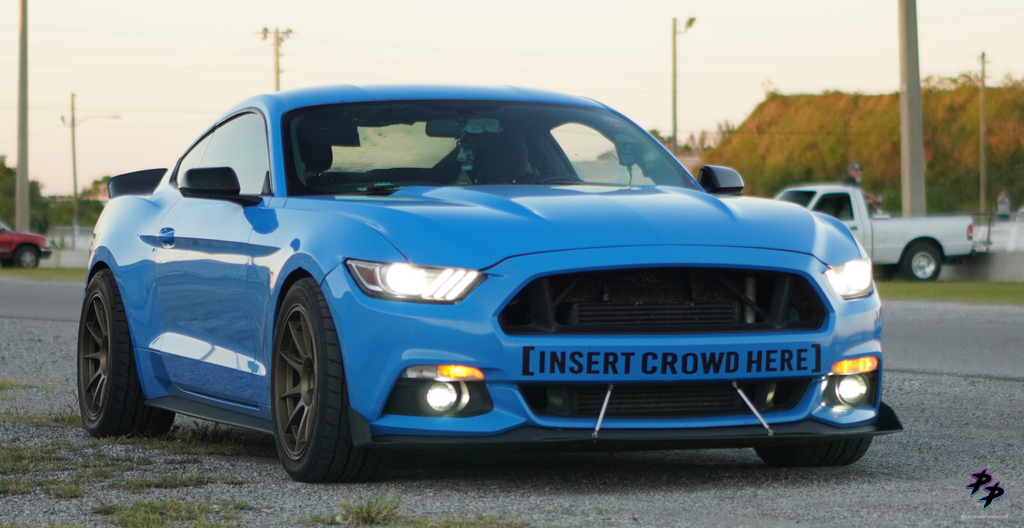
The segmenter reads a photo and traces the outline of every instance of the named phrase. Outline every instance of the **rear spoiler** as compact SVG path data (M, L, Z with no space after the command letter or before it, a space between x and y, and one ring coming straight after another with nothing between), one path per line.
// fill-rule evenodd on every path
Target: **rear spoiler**
M112 199L120 196L129 195L150 195L153 193L167 171L165 168L159 168L132 172L116 176L111 178L108 183L108 196Z

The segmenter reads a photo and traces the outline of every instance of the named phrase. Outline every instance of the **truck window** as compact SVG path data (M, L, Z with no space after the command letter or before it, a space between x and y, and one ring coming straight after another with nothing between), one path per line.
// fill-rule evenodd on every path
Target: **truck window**
M823 213L843 221L853 220L852 204L849 194L845 193L833 193L823 195L818 201L814 207L814 211Z
M791 190L785 192L779 196L779 200L790 202L806 208L816 193L816 191Z

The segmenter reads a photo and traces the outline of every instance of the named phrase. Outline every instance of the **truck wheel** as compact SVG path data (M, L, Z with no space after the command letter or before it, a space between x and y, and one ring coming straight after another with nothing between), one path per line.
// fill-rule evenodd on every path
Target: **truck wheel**
M932 281L937 280L941 271L941 258L938 251L933 244L926 242L916 242L907 250L901 263L901 268L902 274L907 280L916 281Z
M338 335L327 303L317 283L311 277L296 282L284 297L275 327L271 378L272 412L277 450L285 470L293 480L304 482L364 482L381 478L388 468L383 451L353 446L350 425L350 410Z
M175 413L146 406L144 396L138 376L124 306L112 273L108 270L101 270L89 282L82 308L78 341L78 394L83 424L89 434L96 437L134 435L161 435L169 431L175 418Z
M31 246L26 245L17 249L14 256L14 261L17 266L23 268L34 268L38 266L39 260L39 255L38 250Z
M862 458L869 448L872 441L872 437L864 437L844 440L837 440L806 444L772 447L761 447L755 448L755 452L767 465L775 467L810 467L843 466L851 464Z

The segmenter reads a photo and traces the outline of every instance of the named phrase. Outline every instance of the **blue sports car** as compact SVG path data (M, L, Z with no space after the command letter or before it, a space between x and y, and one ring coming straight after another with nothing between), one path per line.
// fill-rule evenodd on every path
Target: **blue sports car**
M704 166L695 180L662 145L620 113L590 99L512 87L396 86L327 86L252 97L218 118L170 167L115 176L92 245L78 344L78 391L85 428L94 436L165 433L177 413L272 433L286 473L298 481L362 481L380 477L395 450L455 448L614 450L751 447L772 466L846 465L862 458L874 436L903 430L892 409L881 402L881 315L869 259L843 223L792 204L742 196L741 176L728 168Z

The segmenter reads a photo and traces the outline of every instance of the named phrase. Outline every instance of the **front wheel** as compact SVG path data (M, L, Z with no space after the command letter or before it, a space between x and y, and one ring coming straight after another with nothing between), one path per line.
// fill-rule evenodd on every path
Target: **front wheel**
M942 266L939 252L933 244L925 242L916 242L907 251L904 256L901 266L902 273L905 278L912 281L933 281L938 279Z
M297 281L284 297L275 326L271 378L271 404L277 450L286 472L295 480L305 482L363 482L379 478L387 471L382 451L353 447L350 425L350 411L338 335L325 299L316 281L308 278Z
M807 444L771 447L756 447L755 451L761 460L770 466L777 467L810 467L843 466L851 464L861 459L867 451L872 441L872 437L864 437L844 440L836 440Z
M17 266L23 268L34 268L38 266L39 262L39 252L34 247L28 246L22 246L15 252L14 261Z

